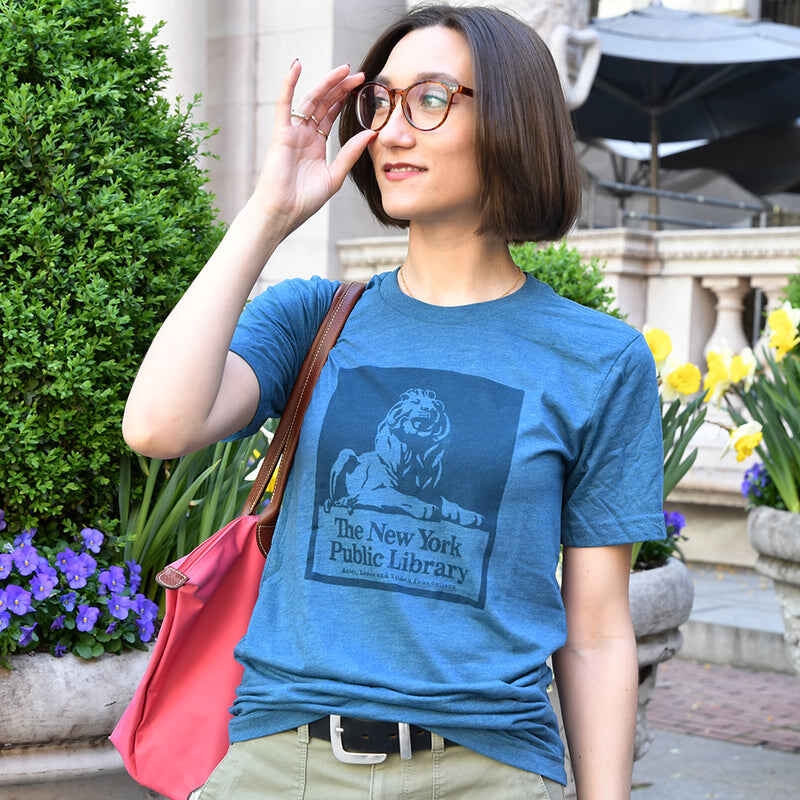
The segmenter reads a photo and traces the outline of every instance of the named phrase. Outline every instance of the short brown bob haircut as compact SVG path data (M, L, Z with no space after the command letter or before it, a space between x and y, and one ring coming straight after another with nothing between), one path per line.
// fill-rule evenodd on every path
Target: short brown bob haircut
M574 148L574 132L555 64L546 45L531 27L504 11L485 7L455 7L442 4L415 7L387 28L367 54L359 67L368 82L380 73L396 43L412 30L433 26L443 26L461 32L468 42L473 64L477 160L481 187L481 220L476 235L494 234L511 243L558 240L572 228L580 206L580 176ZM407 229L410 221L394 218L385 213L371 158L366 150L349 173L375 216L382 224ZM341 111L338 139L342 145L362 129L355 115L353 92Z

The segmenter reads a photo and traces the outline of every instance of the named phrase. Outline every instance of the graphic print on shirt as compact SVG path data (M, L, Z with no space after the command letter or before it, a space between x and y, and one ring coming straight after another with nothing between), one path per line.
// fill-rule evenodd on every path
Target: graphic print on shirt
M523 392L484 378L450 371L362 367L339 371L338 382L327 409L318 445L314 518L306 571L306 579L421 595L484 607L487 573L495 535L497 516L510 469Z

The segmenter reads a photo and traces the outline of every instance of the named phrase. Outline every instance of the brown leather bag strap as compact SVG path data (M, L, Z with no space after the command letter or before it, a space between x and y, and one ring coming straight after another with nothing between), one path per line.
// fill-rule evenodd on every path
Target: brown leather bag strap
M344 282L338 287L328 311L305 358L277 428L242 511L242 515L253 515L276 468L278 472L271 500L260 517L258 527L259 545L266 557L270 543L262 538L262 531L269 531L269 540L278 515L287 477L299 439L301 424L313 390L322 368L352 309L364 290L364 284L357 282Z

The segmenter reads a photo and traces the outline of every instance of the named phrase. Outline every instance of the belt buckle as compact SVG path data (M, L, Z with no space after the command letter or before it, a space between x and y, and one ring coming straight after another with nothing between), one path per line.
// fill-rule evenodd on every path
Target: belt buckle
M344 750L341 736L343 729L341 722L341 715L330 714L330 739L334 756L343 763L358 764L373 764L382 763L387 757L387 753L362 753ZM400 750L401 759L411 759L410 727L408 723L398 723Z

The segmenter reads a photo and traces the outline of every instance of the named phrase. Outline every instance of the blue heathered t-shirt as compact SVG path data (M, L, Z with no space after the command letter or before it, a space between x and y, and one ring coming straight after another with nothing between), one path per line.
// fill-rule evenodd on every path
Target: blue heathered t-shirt
M553 676L545 660L566 642L565 612L555 574L560 546L589 547L665 538L662 510L663 449L655 364L643 336L626 323L563 298L530 275L521 290L498 300L456 307L431 306L403 294L393 270L371 279L324 366L306 417L250 624L234 655L245 668L231 712L230 741L245 740L292 728L330 714L417 724L494 759L566 783L563 746L547 690ZM306 352L339 284L317 278L285 280L254 299L245 308L229 348L249 362L259 380L260 402L253 422L230 439L253 433L266 418L280 415Z

